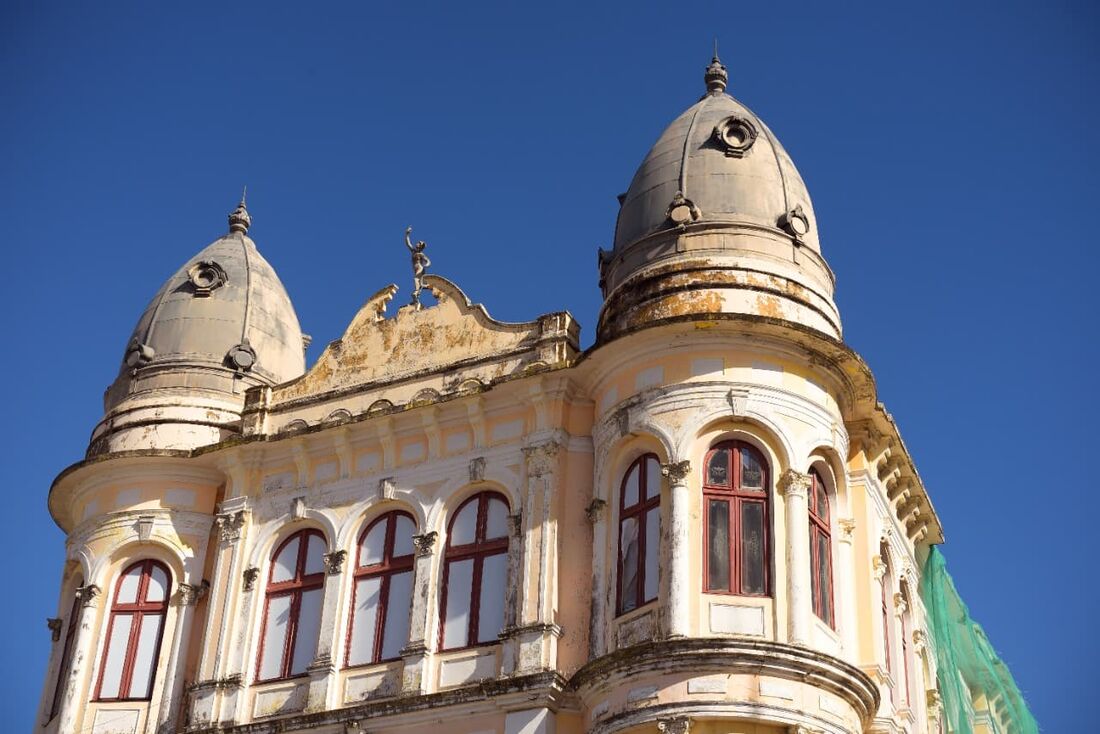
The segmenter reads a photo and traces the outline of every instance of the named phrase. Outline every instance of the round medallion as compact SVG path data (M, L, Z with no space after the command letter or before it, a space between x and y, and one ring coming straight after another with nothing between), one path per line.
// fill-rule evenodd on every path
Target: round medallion
M207 296L227 282L227 275L224 269L217 263L213 261L201 261L188 268L188 277L196 296Z
M246 341L230 349L226 356L227 361L231 367L241 371L248 371L256 364L256 353Z
M801 237L809 232L810 226L808 218L805 214L800 203L779 218L779 226L794 237L797 242Z
M755 127L749 120L735 116L731 116L718 123L713 132L713 137L719 148L729 157L742 158L754 143L757 136L757 131Z

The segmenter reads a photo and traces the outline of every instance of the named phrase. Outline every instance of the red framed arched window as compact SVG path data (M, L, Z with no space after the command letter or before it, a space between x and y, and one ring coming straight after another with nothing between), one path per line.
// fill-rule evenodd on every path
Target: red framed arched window
M830 627L834 627L833 588L831 546L830 506L827 488L819 472L815 469L810 469L811 485L808 498L812 599L814 613Z
M124 700L148 700L151 695L170 592L170 573L162 563L147 559L127 567L116 583L106 634L107 638L95 698L101 701Z
M768 596L770 587L769 570L770 539L768 500L769 475L766 463L760 452L748 444L738 441L726 441L716 445L705 455L703 484L705 536L704 571L704 591L755 596Z
M324 556L327 546L324 536L318 530L302 530L292 535L280 544L273 555L266 589L263 618L260 635L261 643L257 667L257 681L267 681L281 679L303 674L316 655L320 627L324 580Z
M441 606L443 622L440 632L441 649L454 649L496 642L504 624L505 585L507 580L508 518L509 507L505 498L497 492L482 492L465 501L457 510L450 522L445 550Z
M360 536L357 549L353 585L352 606L345 663L349 666L370 664L398 658L401 650L408 642L414 559L413 537L416 527L411 515L402 511L391 511L374 520Z
M62 696L71 668L72 648L76 634L81 610L80 598L74 591L74 597L70 613L67 620L62 652L55 688L51 704L50 715L51 720L59 713ZM77 588L81 585L79 581L75 586Z
M627 471L620 486L619 501L618 613L625 613L652 601L658 597L660 536L660 463L654 454L646 454L634 461Z

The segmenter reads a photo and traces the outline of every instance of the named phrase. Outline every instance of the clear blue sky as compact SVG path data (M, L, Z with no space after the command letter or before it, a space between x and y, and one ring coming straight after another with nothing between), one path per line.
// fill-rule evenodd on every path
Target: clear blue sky
M50 642L44 619L54 615L64 539L45 509L52 477L81 456L133 324L151 295L175 268L220 234L245 182L258 246L282 276L315 347L339 336L363 299L386 283L409 281L404 226L428 242L435 271L456 281L497 318L516 321L566 307L578 317L590 344L599 306L595 249L610 243L618 195L663 127L699 96L713 35L719 36L732 92L768 122L797 162L814 198L825 254L838 276L838 298L848 341L871 364L947 529L945 552L958 587L1012 669L1046 732L1092 729L1084 701L1095 698L1098 597L1093 543L1100 506L1088 457L1096 452L1098 338L1095 275L1098 263L1100 16L1094 3L883 4L669 3L502 5L371 3L342 6L232 3L172 9L161 3L8 3L0 9L0 240L9 272L3 289L7 532L1 536L9 574L0 615L0 657L10 664L0 701L5 730L30 731Z

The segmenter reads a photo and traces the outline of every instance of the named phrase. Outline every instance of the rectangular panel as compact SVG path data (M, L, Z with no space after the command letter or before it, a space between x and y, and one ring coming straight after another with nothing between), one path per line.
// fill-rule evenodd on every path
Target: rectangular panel
M390 577L387 606L384 628L382 655L382 659L396 658L408 642L409 627L411 608L412 580L412 571L396 574Z
M478 642L487 642L496 640L503 627L507 557L505 553L484 558L482 571L478 626Z
M646 518L646 527L645 574L643 596L644 601L655 600L658 594L659 582L660 536L660 508L656 507L647 511Z
M729 503L725 501L708 499L708 527L707 531L708 565L707 589L713 591L729 591L730 565L729 512Z
M323 589L318 588L302 592L293 653L290 670L291 675L305 672L306 668L313 662L316 653L320 628Z
M464 647L467 643L472 585L473 559L450 562L447 580L447 598L444 623L443 648Z
M746 634L758 636L763 636L765 632L764 621L764 609L760 607L724 604L711 604L709 610L711 631L716 633L737 634Z
M763 504L758 502L742 502L741 507L742 514L741 523L741 531L742 593L751 594L766 594L765 549L764 522Z
M360 579L356 584L355 595L355 605L353 610L351 639L347 662L348 666L370 663L374 645L381 582L380 577Z
M145 614L142 619L131 679L129 698L148 698L151 692L151 688L155 671L160 631L163 620L163 615L157 614Z
M122 670L125 659L132 623L132 614L118 614L114 618L107 646L107 653L100 691L100 697L110 699L119 697Z
M262 645L261 664L259 677L262 681L280 677L291 604L291 596L287 595L269 599L268 604L267 617Z

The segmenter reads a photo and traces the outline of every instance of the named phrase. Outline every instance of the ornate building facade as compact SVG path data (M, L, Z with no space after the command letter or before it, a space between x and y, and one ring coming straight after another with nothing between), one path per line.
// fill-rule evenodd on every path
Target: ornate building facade
M446 279L418 270L417 285L436 300L394 308L396 285L378 291L308 369L297 316L279 279L247 234L252 220L243 202L229 217L229 232L193 257L163 285L137 323L84 460L63 471L50 489L49 510L68 537L51 656L38 719L42 733L128 734L141 732L520 733L936 732L960 730L941 716L936 643L919 590L925 561L944 535L927 493L865 362L846 346L808 192L788 155L762 120L726 93L726 70L716 58L705 72L706 94L671 124L646 156L621 202L613 249L598 253L603 300L594 347L581 351L578 325L567 311L523 323L500 323ZM973 696L971 718L989 731L1013 731L997 701Z

